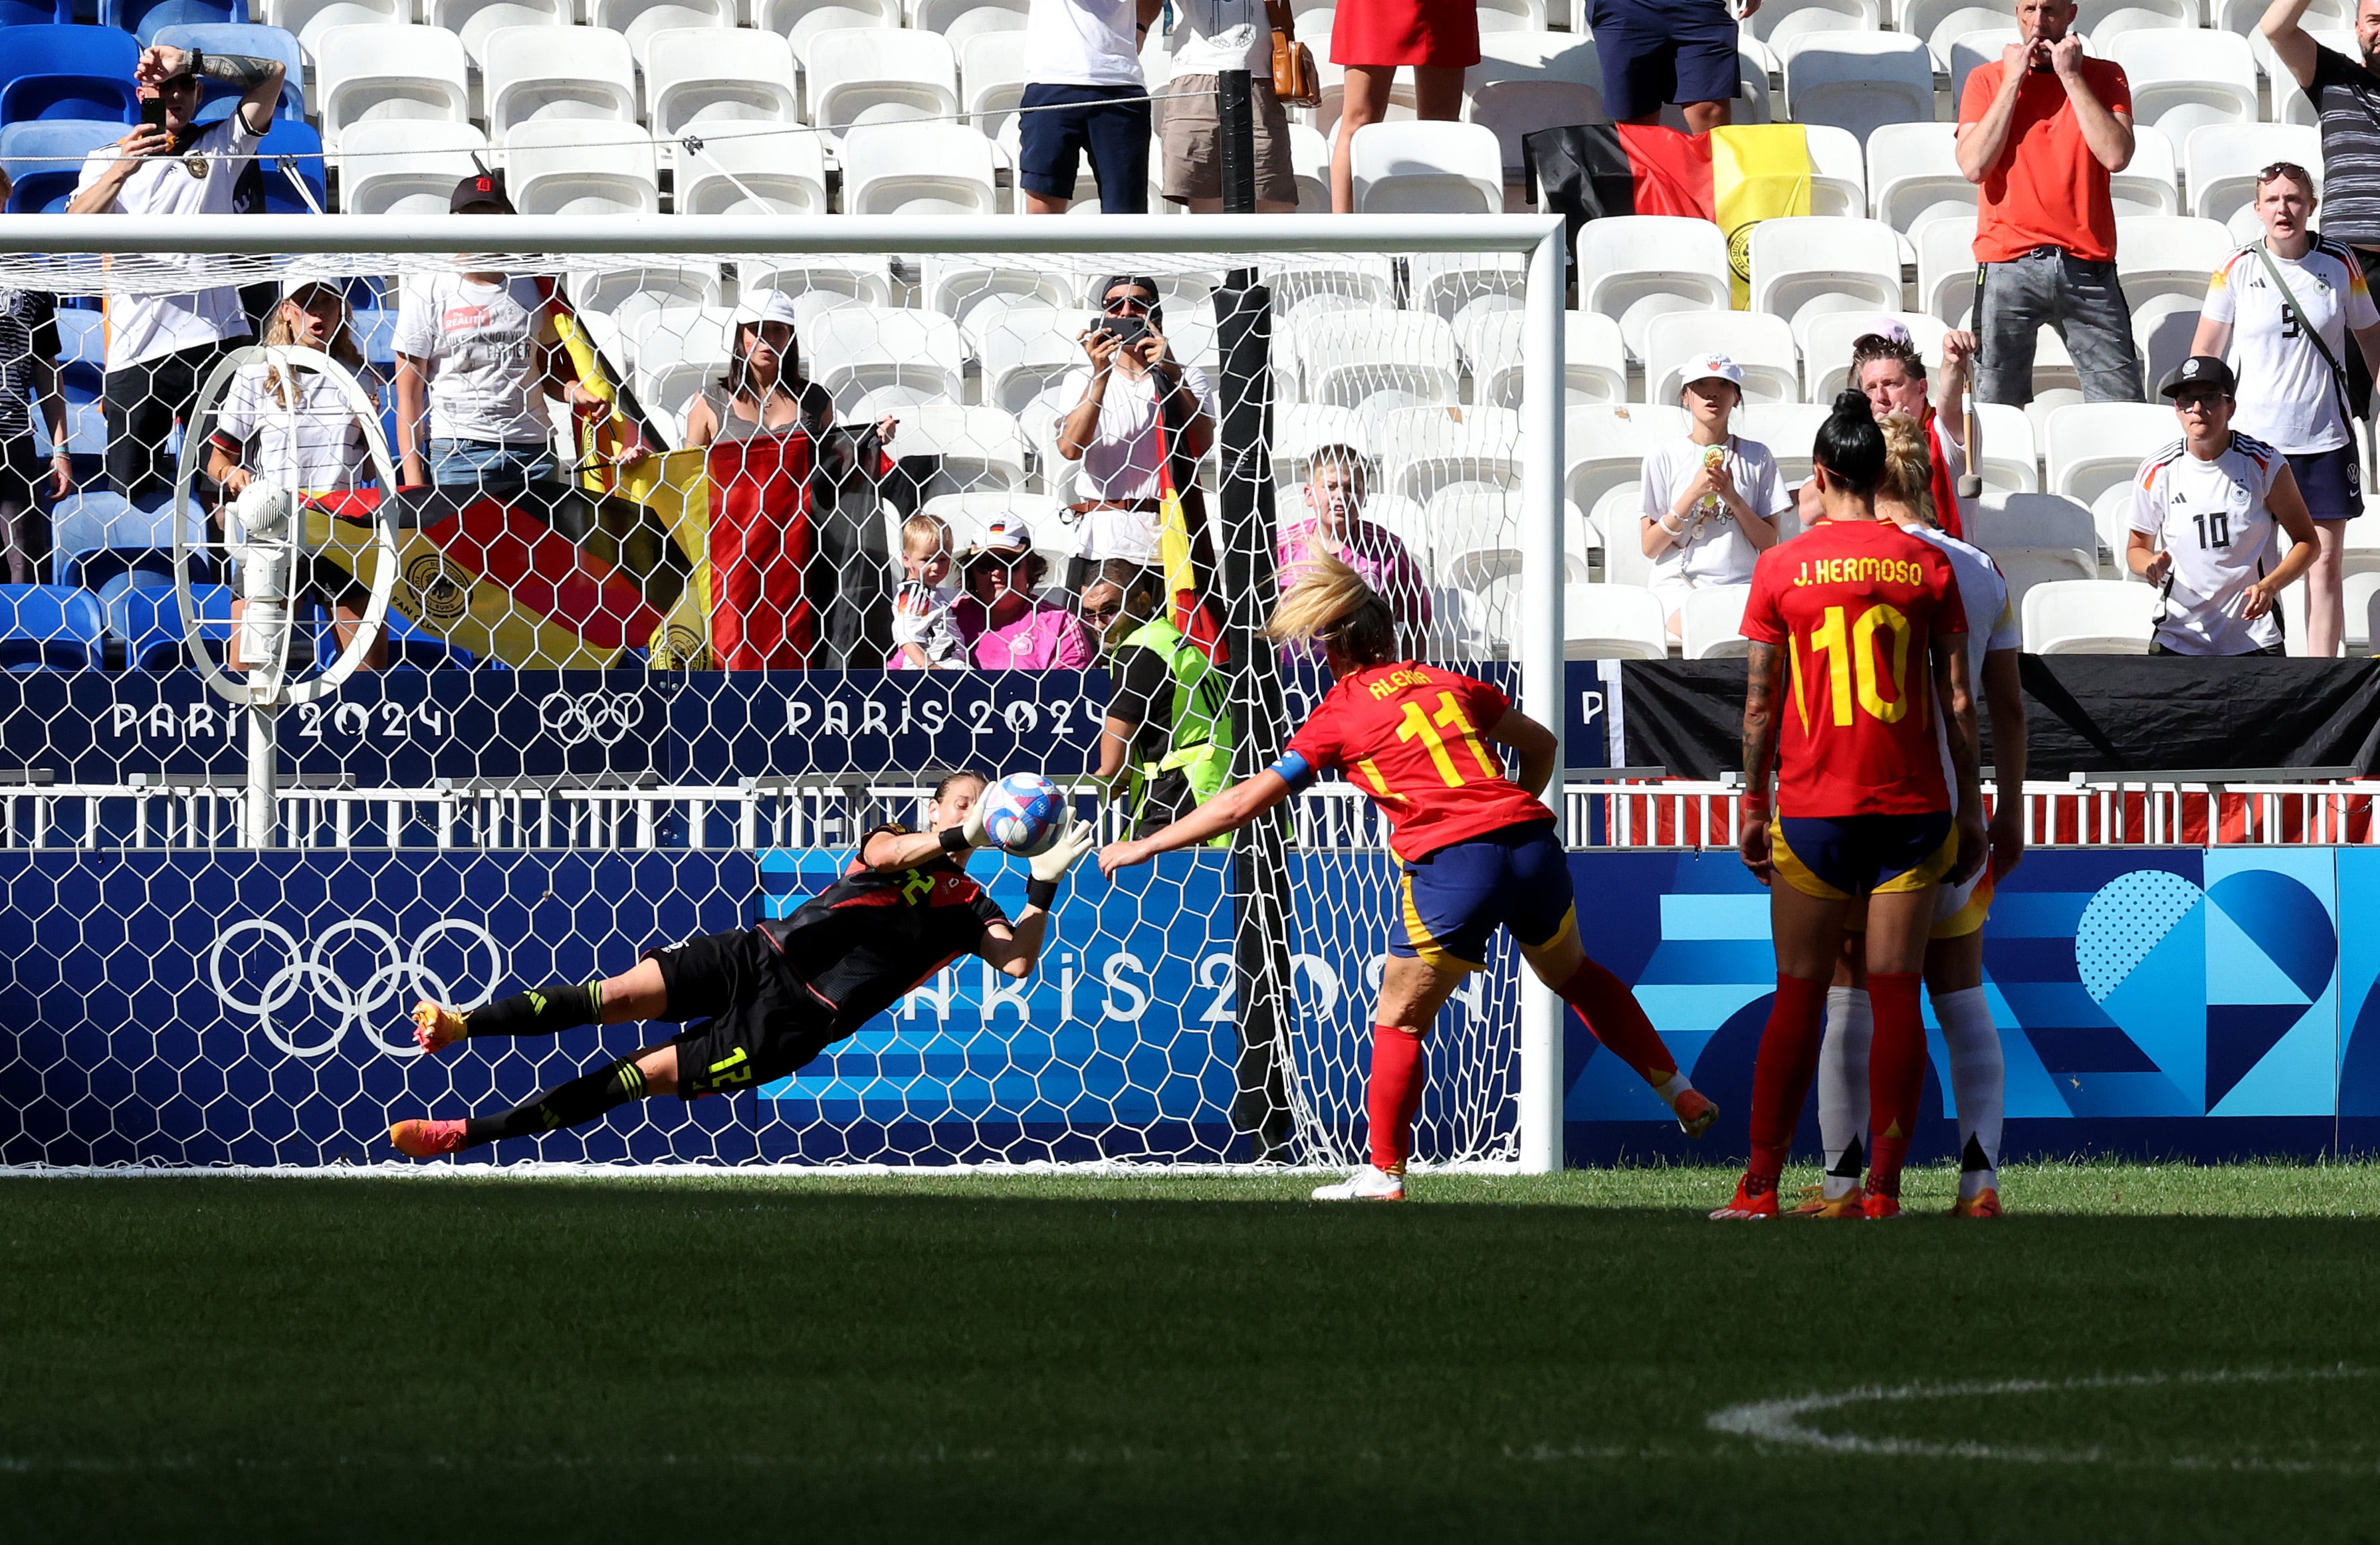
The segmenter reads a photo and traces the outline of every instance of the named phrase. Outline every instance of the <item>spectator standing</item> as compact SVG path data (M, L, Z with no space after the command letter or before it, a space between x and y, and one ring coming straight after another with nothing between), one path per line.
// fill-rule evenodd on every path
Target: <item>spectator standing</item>
M1158 587L1144 572L1115 565L1083 591L1084 622L1101 628L1110 651L1111 690L1101 734L1097 774L1112 788L1126 785L1129 818L1137 835L1159 830L1202 803L1229 781L1232 738L1224 673L1163 614Z
M1335 134L1330 173L1333 212L1354 213L1351 140L1359 129L1386 117L1398 67L1413 67L1416 117L1426 120L1453 120L1460 116L1465 70L1481 60L1475 0L1342 0L1335 12L1330 58L1344 68L1342 106Z
M65 498L73 486L67 420L58 376L60 347L52 296L35 291L0 288L0 549L5 549L5 582L17 584L45 583L52 549L50 522L42 500ZM34 413L38 408L54 447L45 463L35 445Z
M1336 558L1353 569L1390 604L1402 638L1401 647L1416 654L1433 615L1427 580L1403 541L1389 529L1363 517L1368 487L1363 456L1352 446L1331 444L1316 449L1310 457L1308 481L1302 490L1305 517L1281 529L1276 545L1276 580L1282 595L1325 557Z
M1927 446L1935 518L1949 536L1962 539L1967 505L1957 496L1958 481L1980 456L1981 427L1974 428L1975 445L1967 444L1964 403L1969 368L1977 343L1973 333L1953 330L1944 335L1942 374L1932 401L1927 400L1927 369L1905 325L1888 320L1876 331L1854 339L1852 365L1852 382L1867 397L1880 425L1893 413L1904 414L1919 426Z
M1155 130L1162 154L1161 190L1168 201L1184 204L1195 213L1221 211L1221 140L1217 93L1219 72L1243 68L1250 73L1257 209L1261 213L1293 213L1298 201L1286 111L1273 91L1269 26L1266 0L1174 0L1174 20L1170 38L1173 74L1152 103Z
M1687 592L1697 588L1751 584L1759 554L1777 544L1777 520L1791 502L1781 488L1774 457L1765 445L1732 433L1729 424L1742 396L1742 369L1727 355L1712 352L1689 362L1680 397L1691 419L1687 437L1658 446L1644 457L1640 476L1643 501L1640 538L1644 554L1654 562L1650 587L1661 602L1672 637L1680 633L1680 615Z
M2324 235L2352 249L2369 284L2380 278L2380 0L2358 0L2354 12L2354 33L2360 58L2351 58L2317 43L2300 24L2311 0L2273 0L2258 25L2278 59L2316 109L2327 196ZM2359 352L2345 357L2351 410L2359 419L2369 412L2372 374ZM2274 117L2281 116L2277 99Z
M2087 401L2136 401L2142 398L2141 370L2128 306L2118 278L2111 176L2130 164L2134 147L2129 85L2120 66L2084 55L2081 38L2070 33L2075 0L2017 0L2021 41L1970 73L1960 104L1956 155L1962 174L1981 189L1973 251L1978 262L1975 322L1981 344L1976 393L1983 401L2022 406L2031 402L2037 332L2045 323L2056 329L2074 359Z
M1193 460L1205 456L1214 441L1214 402L1211 383L1203 371L1174 359L1161 330L1162 310L1153 279L1118 274L1099 286L1101 318L1079 337L1088 362L1069 371L1059 397L1075 401L1060 424L1057 448L1062 458L1082 462L1081 498L1070 510L1079 523L1079 547L1068 571L1066 589L1078 594L1098 566L1112 558L1152 568L1159 561L1162 444Z
M2243 248L2213 274L2192 347L2194 355L2230 358L2239 379L2239 407L2232 424L2240 432L2273 445L2286 456L2313 522L2318 544L2308 580L2307 652L2319 658L2336 656L2343 638L2343 524L2362 513L2360 477L2342 361L2350 330L2367 364L2380 358L2380 317L2355 254L2341 243L2315 236L2307 225L2317 201L2308 172L2291 163L2275 163L2259 174L2254 208L2265 233L2262 241Z
M1032 550L1029 529L1021 520L994 517L980 541L971 544L962 562L965 590L953 608L954 623L975 665L986 669L1082 669L1095 660L1090 639L1071 607L1041 602L1034 594L1048 574L1046 559Z
M2317 539L2289 462L2273 446L2232 430L2237 381L2221 358L2196 355L2185 361L2163 393L2174 401L2184 438L2144 461L2136 476L2127 559L2129 570L2160 588L2164 598L2150 652L2201 656L2284 653L2283 639L2274 609L2280 591L2310 568ZM2274 562L2276 527L2295 544Z
M1020 100L1017 182L1029 214L1063 214L1074 196L1080 159L1087 154L1099 186L1102 213L1147 213L1148 159L1152 120L1138 48L1162 0L1028 0L1026 47L1032 73Z
M1731 122L1732 103L1740 92L1739 47L1740 19L1722 0L1591 0L1590 23L1603 80L1603 101L1607 115L1617 123L1657 124L1665 104L1680 105L1690 133L1700 134ZM1744 0L1740 18L1747 18L1757 10L1761 0Z
M686 411L686 444L690 448L707 446L715 440L738 440L808 432L815 441L834 420L832 395L803 375L796 333L796 313L789 298L774 289L754 292L740 302L729 324L731 355L728 370L719 381L700 391Z
M141 52L134 80L145 111L162 115L162 123L144 123L87 158L67 212L79 214L116 213L166 218L237 213L235 184L270 124L282 94L285 67L277 61L153 45ZM125 498L144 499L169 492L173 478L164 452L176 420L185 420L200 384L228 342L251 334L236 286L216 286L180 295L118 295L108 302L108 340L103 396L108 440L106 464L109 480ZM229 116L212 125L195 124L202 78L228 81L244 92ZM196 277L210 274L213 261L194 255L179 260Z

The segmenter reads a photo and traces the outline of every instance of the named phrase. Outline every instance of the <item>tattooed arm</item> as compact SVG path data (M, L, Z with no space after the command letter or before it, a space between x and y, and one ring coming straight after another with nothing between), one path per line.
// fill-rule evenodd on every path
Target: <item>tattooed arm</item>
M1747 686L1742 729L1742 759L1746 793L1738 847L1744 863L1765 886L1771 880L1770 842L1767 823L1776 745L1774 700L1782 675L1782 657L1778 645L1754 641L1749 646Z
M212 54L158 44L144 51L136 67L136 82L154 85L190 72L231 84L244 91L240 113L249 130L261 136L270 128L272 116L281 100L286 69L281 61L228 54Z

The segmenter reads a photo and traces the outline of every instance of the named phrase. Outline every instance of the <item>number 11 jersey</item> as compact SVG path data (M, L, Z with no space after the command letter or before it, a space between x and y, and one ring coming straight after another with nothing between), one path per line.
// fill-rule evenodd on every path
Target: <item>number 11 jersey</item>
M1778 706L1778 814L1795 818L1920 814L1952 809L1938 747L1930 647L1933 636L1965 634L1967 624L1954 572L1939 549L1888 521L1823 521L1760 555L1740 630L1746 639L1785 651L1782 700Z

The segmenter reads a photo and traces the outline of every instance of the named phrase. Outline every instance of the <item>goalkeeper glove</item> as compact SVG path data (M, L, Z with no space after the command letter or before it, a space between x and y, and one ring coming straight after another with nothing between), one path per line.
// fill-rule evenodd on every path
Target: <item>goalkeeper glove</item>
M987 802L979 797L971 808L961 827L943 831L941 839L943 851L953 857L970 849L993 845L993 840L986 829L988 810Z
M1050 911L1056 898L1058 882L1070 868L1095 846L1096 833L1093 823L1076 820L1052 845L1029 860L1030 876L1026 891L1028 905Z

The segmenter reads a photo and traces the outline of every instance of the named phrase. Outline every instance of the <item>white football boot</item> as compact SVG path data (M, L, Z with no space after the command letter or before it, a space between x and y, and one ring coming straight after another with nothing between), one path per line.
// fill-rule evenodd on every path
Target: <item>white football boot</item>
M1318 1186L1312 1193L1313 1199L1324 1201L1402 1201L1405 1196L1403 1175L1388 1173L1367 1163L1343 1181Z

